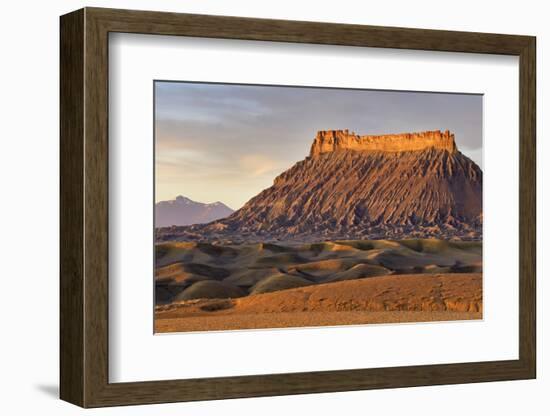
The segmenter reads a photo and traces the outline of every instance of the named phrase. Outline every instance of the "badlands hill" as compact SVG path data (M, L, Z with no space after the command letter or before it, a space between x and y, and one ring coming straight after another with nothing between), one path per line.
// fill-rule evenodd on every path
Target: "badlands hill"
M482 314L482 242L455 242L427 239L394 241L382 240L343 241L284 245L269 243L222 245L192 242L169 242L155 245L155 284L156 290L155 327L157 332L192 331L282 327L471 319L480 319Z
M281 240L286 241L323 241L339 239L378 239L427 238L480 240L482 236L482 171L476 164L458 150L452 133L436 131L377 136L360 136L345 130L319 131L312 144L309 156L275 178L273 185L259 193L241 208L226 218L203 225L157 229L157 241L177 240L182 241L213 241L232 242Z

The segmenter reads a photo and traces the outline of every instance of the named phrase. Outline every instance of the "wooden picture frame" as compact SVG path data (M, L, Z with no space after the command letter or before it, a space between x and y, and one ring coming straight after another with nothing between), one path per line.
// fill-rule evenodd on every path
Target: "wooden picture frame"
M292 21L92 8L86 8L61 16L61 82L60 101L61 165L60 370L60 395L62 399L83 407L93 407L328 392L526 379L536 377L535 274L536 231L535 148L536 109L535 84L535 37L524 36ZM518 360L365 369L124 383L110 383L108 377L108 129L108 36L110 32L305 43L492 54L514 55L519 57L520 182L519 353Z

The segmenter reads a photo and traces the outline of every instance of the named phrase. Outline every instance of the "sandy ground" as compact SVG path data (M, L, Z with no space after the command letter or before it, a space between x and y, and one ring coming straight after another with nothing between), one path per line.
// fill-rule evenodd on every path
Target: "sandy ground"
M383 323L416 322L482 319L482 273L445 273L437 274L391 275L319 284L267 293L253 294L238 299L198 299L179 302L157 307L155 314L155 332L175 332L319 326Z
M158 318L155 325L155 331L159 333L176 332L207 331L253 329L306 327L395 323L470 320L483 318L481 312L429 312L407 311L361 312L292 312L272 314L246 314L199 316L195 316L183 318Z

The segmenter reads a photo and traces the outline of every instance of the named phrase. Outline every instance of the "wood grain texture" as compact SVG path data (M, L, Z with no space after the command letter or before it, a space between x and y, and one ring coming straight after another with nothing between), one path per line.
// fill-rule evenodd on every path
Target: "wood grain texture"
M93 8L86 8L87 14L100 22L104 29L113 32L136 33L216 38L321 44L428 50L497 54L519 54L528 43L530 38L525 36L418 29L312 22L205 15Z
M520 307L519 328L519 336L520 340L519 351L520 359L529 370L532 378L536 378L536 42L534 37L522 51L520 55L520 102L519 106L520 122L520 141L519 145L520 161L520 179L519 183L520 207L520 218L519 231L520 235L519 254L519 303Z
M535 378L535 105L535 41L534 37L350 25L106 9L86 8L61 17L61 375L61 398L84 407L90 407L312 393ZM520 275L520 356L518 360L284 374L128 383L108 383L108 50L108 32L117 32L357 46L513 55L520 56Z
M85 233L84 278L85 302L84 306L85 318L84 327L86 338L84 353L86 368L84 380L85 406L96 401L108 380L108 225L108 97L108 32L101 29L101 23L85 10L86 20L85 44L86 48L84 54L86 65L84 69L85 89L85 103L84 154L85 161L84 184L86 191L84 197L84 227Z
M60 40L60 218L60 398L79 405L84 405L83 379L85 370L82 353L84 347L83 308L84 301L83 278L84 233L83 222L84 212L82 208L84 192L83 182L84 160L83 156L84 108L84 80L83 76L84 60L84 11L78 11L61 19L60 26L61 33Z

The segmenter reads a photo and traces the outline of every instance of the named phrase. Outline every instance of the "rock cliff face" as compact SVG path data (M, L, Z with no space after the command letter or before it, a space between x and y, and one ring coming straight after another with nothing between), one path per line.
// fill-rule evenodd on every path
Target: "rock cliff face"
M479 167L456 149L453 133L440 131L380 136L360 136L344 131L322 131L317 134L312 145L310 156L299 162L276 178L273 185L261 192L229 217L202 226L174 227L157 231L157 239L251 241L281 240L314 241L341 239L395 239L432 237L446 239L480 240L482 235L482 173Z
M416 133L408 133L385 135L369 135L361 136L347 130L330 130L318 132L311 147L310 156L317 156L323 153L333 152L339 150L376 151L393 152L417 151L432 148L437 149L446 150L452 154L457 152L454 136L448 130L444 132L438 131L431 131Z

